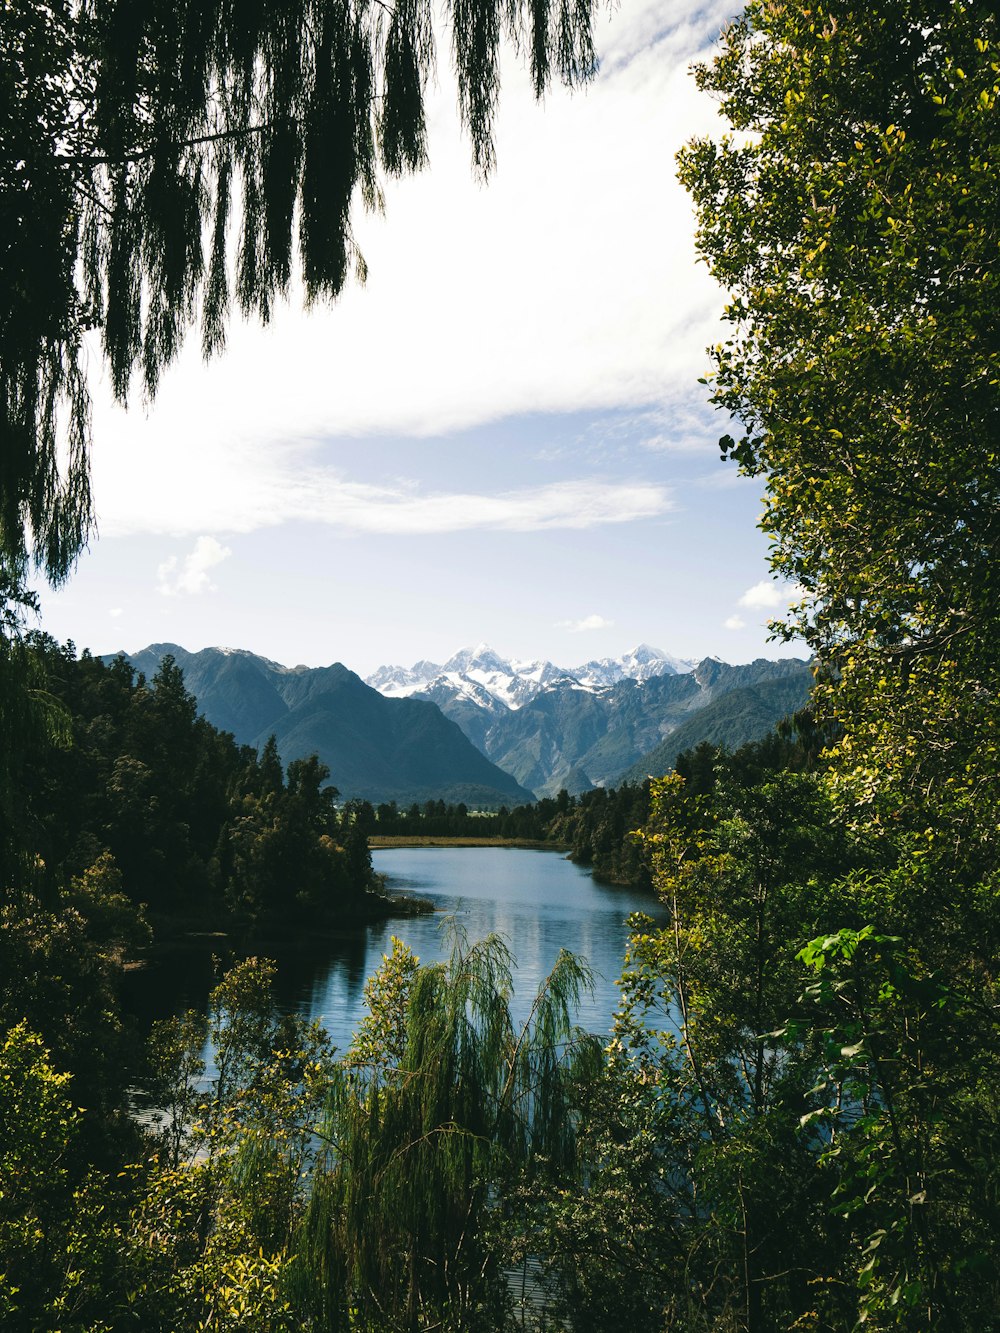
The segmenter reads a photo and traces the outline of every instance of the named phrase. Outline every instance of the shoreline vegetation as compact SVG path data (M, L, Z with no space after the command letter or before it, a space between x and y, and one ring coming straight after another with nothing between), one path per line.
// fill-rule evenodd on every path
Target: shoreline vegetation
M123 972L141 970L153 958L211 949L231 959L243 959L251 953L267 957L272 950L286 951L311 948L352 936L358 929L388 920L401 920L432 914L438 910L431 900L404 893L397 894L369 891L355 913L342 915L338 920L317 922L306 931L297 920L283 930L274 923L248 933L231 923L222 923L218 929L206 928L204 921L190 918L162 918L153 921L151 938L123 963Z

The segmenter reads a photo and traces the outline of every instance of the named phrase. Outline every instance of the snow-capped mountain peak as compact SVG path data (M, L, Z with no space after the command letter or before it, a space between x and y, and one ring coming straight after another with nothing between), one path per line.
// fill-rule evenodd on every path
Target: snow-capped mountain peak
M486 642L458 651L442 665L427 661L417 662L413 667L383 666L367 678L367 683L386 695L397 697L434 692L436 699L443 693L474 700L481 705L485 695L502 708L515 710L557 683L569 683L585 691L598 692L622 680L631 679L641 682L659 675L680 673L691 669L694 665L642 643L621 657L595 660L575 668L562 668L546 660L527 661L504 658Z
M656 676L667 674L680 674L691 670L694 664L688 661L674 657L646 644L641 644L618 658L606 658L593 660L578 668L574 673L581 683L597 687L611 685L627 678L642 682Z
M471 672L509 674L512 669L512 664L499 656L488 643L482 642L472 648L463 648L449 659L440 670L443 674L455 672L467 674Z

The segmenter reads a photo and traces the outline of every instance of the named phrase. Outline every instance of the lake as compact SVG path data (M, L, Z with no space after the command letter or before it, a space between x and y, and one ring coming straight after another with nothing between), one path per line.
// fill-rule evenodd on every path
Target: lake
M665 910L649 893L597 884L588 872L554 852L504 848L421 847L381 849L372 852L375 870L387 876L389 892L405 892L433 901L435 914L397 919L362 928L341 940L279 952L276 997L281 1008L321 1022L340 1051L347 1047L364 1010L364 984L390 949L392 935L401 938L425 964L446 958L451 948L446 922L452 918L473 942L494 931L504 936L517 961L512 1011L516 1022L526 1018L538 987L563 947L586 958L595 973L595 993L583 1003L577 1020L589 1031L608 1034L618 997L615 981L621 970L627 936L626 917L637 910L665 920ZM212 978L207 952L156 960L130 983L125 1003L142 1021L189 1008L204 1009Z

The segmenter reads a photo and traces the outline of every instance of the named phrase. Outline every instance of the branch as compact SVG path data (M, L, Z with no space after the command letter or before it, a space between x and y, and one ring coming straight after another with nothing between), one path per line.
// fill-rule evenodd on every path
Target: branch
M168 146L162 141L145 149L140 149L112 157L85 155L57 157L57 161L70 165L91 167L102 166L112 166L141 161L154 156ZM180 149L262 133L273 127L275 123L270 121L237 129L222 130L168 142L171 148ZM292 117L282 123L299 124L298 118Z

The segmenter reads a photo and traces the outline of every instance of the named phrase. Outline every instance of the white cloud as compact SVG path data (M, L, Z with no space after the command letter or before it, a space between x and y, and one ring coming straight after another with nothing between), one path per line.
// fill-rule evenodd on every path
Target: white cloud
M123 613L123 608L119 607L109 608L108 613L110 617L115 618L121 617Z
M661 486L644 483L610 485L600 481L571 481L496 494L456 493L421 494L418 490L391 489L346 482L330 476L323 485L308 484L305 492L289 493L287 498L299 518L333 524L352 531L414 535L492 529L515 531L537 531L547 529L583 529L602 524L624 522L661 515L672 506L668 490Z
M654 453L688 454L701 453L720 461L718 440L730 427L728 417L717 410L707 401L708 391L693 381L685 397L678 393L667 406L645 413L645 429L640 442L643 448ZM731 470L736 471L736 464L730 464Z
M565 621L557 622L557 627L574 632L583 632L612 628L615 622L596 614L592 614L577 621Z
M726 619L723 623L723 627L728 630L733 631L744 629L747 626L745 620L738 614L733 614Z
M121 531L204 531L217 521L187 516L229 504L228 530L245 531L269 520L273 468L264 461L269 450L377 434L426 438L517 414L629 407L665 409L673 448L712 448L717 428L691 407L707 344L716 341L723 297L695 257L691 203L673 176L672 155L685 139L719 128L715 103L697 91L687 71L689 60L707 50L731 4L678 5L666 21L660 0L625 0L599 36L603 70L590 88L572 96L557 88L537 107L518 59L506 60L497 136L499 167L486 188L471 176L469 146L458 131L453 85L444 72L429 104L431 170L387 187L385 216L358 216L353 229L370 267L367 287L348 289L336 305L302 313L300 297L276 311L270 326L236 325L226 354L206 367L192 338L148 411L113 408L99 386L94 409L95 494L104 536ZM136 475L126 488L119 467L125 453L149 460L166 459L181 482L161 497L149 494L163 480ZM172 529L162 517L168 498L175 520ZM233 487L233 498L206 494ZM357 510L348 491L339 499Z
M764 578L750 588L737 600L740 606L756 610L764 610L785 609L802 594L798 584L781 583Z
M433 491L406 479L381 484L353 481L340 470L323 463L321 447L313 443L264 445L259 443L227 441L203 453L198 463L180 467L176 450L154 453L122 446L105 454L96 478L101 536L127 536L147 532L187 536L207 531L245 533L291 521L322 523L346 532L405 535L458 532L479 529L518 531L586 528L659 516L675 508L670 488L656 483L590 477L504 491Z
M207 571L233 554L230 549L220 544L213 536L198 536L191 552L179 563L177 556L172 556L158 566L158 589L165 597L183 594L195 595L213 588Z

